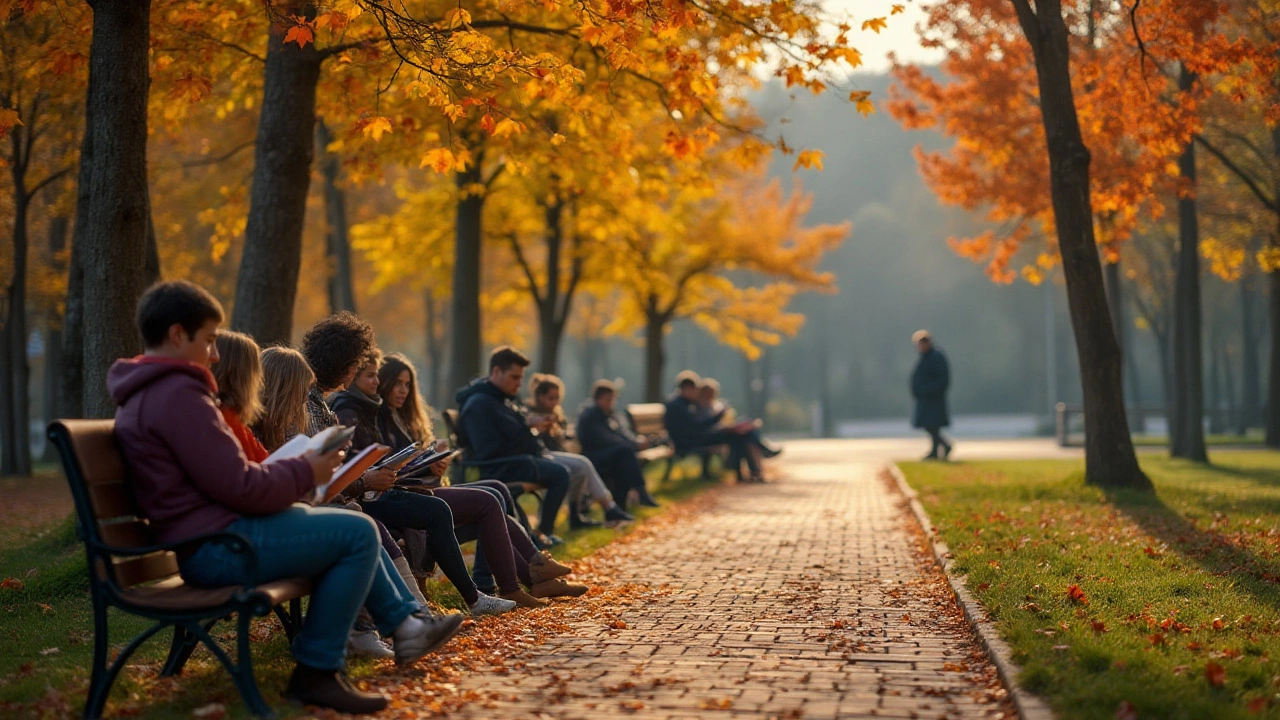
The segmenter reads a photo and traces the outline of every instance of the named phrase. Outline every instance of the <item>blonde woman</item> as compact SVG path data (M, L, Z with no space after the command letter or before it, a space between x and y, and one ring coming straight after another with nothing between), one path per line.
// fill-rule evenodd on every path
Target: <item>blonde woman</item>
M217 397L222 416L239 442L247 458L252 462L259 463L266 459L269 453L249 428L260 416L262 408L259 396L263 385L263 373L260 361L260 349L250 336L232 331L221 331L215 340L219 359L211 368L218 387Z
M257 437L268 451L273 451L289 439L308 428L309 420L306 409L307 392L315 381L314 374L302 354L296 350L284 347L271 347L261 351L261 365L263 373L263 383L261 397L261 412L255 424L250 423Z

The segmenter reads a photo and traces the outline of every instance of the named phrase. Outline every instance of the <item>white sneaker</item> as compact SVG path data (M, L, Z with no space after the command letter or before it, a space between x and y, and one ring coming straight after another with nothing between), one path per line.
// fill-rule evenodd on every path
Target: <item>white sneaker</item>
M477 601L470 606L470 612L473 616L496 615L502 614L515 609L518 605L513 601L488 595L479 591Z
M373 630L357 631L353 630L348 637L347 648L349 655L371 657L377 659L391 659L395 657L395 653L381 638L377 632Z

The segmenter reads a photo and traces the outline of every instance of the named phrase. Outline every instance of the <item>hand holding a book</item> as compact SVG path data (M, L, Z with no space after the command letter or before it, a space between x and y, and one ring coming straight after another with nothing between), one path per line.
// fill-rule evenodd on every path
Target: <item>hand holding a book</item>
M334 472L342 463L345 456L344 450L340 448L323 454L320 449L313 449L306 451L303 455L311 465L313 473L313 482L317 487L329 482Z
M365 472L362 477L365 490L369 491L382 492L391 488L395 481L397 473L389 468L384 467L382 468L373 468Z

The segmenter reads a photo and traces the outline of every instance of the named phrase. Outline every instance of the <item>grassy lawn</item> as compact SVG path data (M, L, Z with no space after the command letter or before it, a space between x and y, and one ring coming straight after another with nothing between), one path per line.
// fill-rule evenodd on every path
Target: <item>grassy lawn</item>
M1158 491L1156 496L1120 492L1110 496L1083 484L1083 462L1047 461L903 465L903 470L955 557L955 571L967 574L969 585L995 621L1023 668L1023 686L1047 699L1063 718L1217 718L1280 717L1280 452L1215 452L1212 467L1148 456L1141 458Z
M1237 446L1261 446L1264 441L1264 435L1259 431L1251 431L1245 435L1231 434L1211 434L1206 436L1205 441L1208 446L1222 446L1226 447ZM1134 445L1142 447L1167 447L1170 439L1166 436L1142 435L1135 435L1133 439Z
M7 509L6 526L0 526L0 580L9 579L0 592L0 717L62 718L78 714L86 695L93 640L93 625L83 547L76 539L73 522L67 516L39 518L23 523ZM108 709L108 716L142 715L158 718L191 718L193 710L213 702L226 704L232 717L247 716L230 679L205 650L198 649L179 680L155 677L168 649L169 633L162 633L142 647L116 682ZM553 551L559 559L580 559L712 484L697 480L695 462L691 461L654 493L664 507L637 511L638 523L618 530L600 529L560 533L567 542ZM302 716L302 710L281 701L279 692L293 667L285 637L272 618L255 623L255 671L265 698L284 717ZM118 648L147 626L145 621L114 611L110 616L112 646ZM446 607L462 608L461 598L446 580L428 582L431 599ZM348 669L354 678L368 678L382 671L377 662L355 660ZM0 479L0 490L37 483L64 483L60 478L43 475L33 479ZM219 625L230 640L232 624ZM48 507L52 502L31 502L32 506ZM21 533L6 528L23 524ZM650 470L661 473L661 465Z

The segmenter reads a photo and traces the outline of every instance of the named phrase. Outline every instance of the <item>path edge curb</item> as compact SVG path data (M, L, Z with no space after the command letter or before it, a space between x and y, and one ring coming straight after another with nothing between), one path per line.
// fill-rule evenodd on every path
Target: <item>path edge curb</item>
M1016 681L1021 669L1012 658L1012 650L1001 637L980 603L969 590L965 576L951 572L952 556L946 543L940 539L927 513L918 499L918 494L910 485L896 463L890 463L887 468L899 491L907 501L914 516L928 539L935 561L947 579L952 592L966 619L994 664L998 675L1010 692L1011 698L1021 720L1053 720L1057 717L1043 700L1023 689Z

